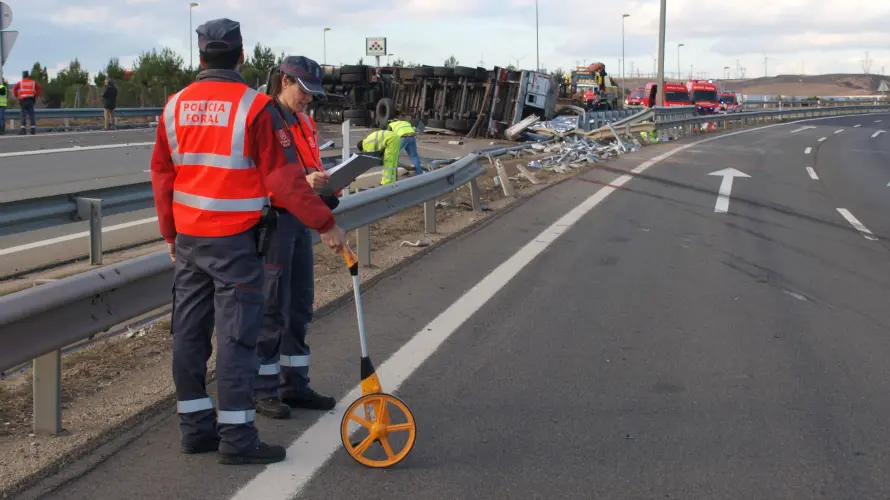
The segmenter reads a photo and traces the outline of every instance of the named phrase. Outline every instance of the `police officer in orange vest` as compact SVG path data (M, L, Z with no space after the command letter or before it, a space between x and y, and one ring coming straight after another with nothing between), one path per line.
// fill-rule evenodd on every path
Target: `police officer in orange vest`
M258 413L271 418L289 418L292 408L323 410L333 409L337 403L333 397L319 394L309 385L309 375L311 351L305 339L313 316L314 298L314 264L312 234L296 217L282 212L270 250L266 255L266 312L258 346L261 359L260 372L255 386ZM300 56L289 56L269 72L266 89L289 125L300 161L313 188L320 189L327 184L327 175L321 161L318 143L318 132L315 121L304 111L315 95L324 95L322 69L314 60ZM339 204L338 192L334 196L320 196L332 210ZM273 208L278 203L273 199Z
M27 119L30 119L30 131L32 135L36 135L36 123L35 108L36 100L42 93L42 89L40 85L29 77L29 71L23 71L21 80L12 88L13 96L19 101L21 116L21 124L20 135L25 135Z
M267 244L275 213L270 206L270 196L308 227L317 230L325 244L338 252L346 242L344 231L337 226L331 211L309 186L289 138L286 123L267 96L250 88L236 70L244 61L240 24L228 19L215 19L196 28L202 71L193 83L169 99L158 125L151 167L155 201L160 229L175 264L173 314L173 369L183 453L219 452L221 464L272 463L285 459L285 448L261 443L255 424L254 384L259 368L257 345L264 309L264 271L262 251ZM212 351L211 337L215 328L218 341L216 372L219 401L217 412L205 388L206 364Z

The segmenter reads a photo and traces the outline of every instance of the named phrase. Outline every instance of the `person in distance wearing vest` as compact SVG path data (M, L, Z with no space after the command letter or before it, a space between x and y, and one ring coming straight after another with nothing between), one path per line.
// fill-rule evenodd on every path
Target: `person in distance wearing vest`
M309 385L310 349L305 339L313 316L314 298L314 264L312 234L295 216L277 208L280 212L278 228L265 258L266 272L266 310L259 342L260 368L255 390L258 413L271 418L285 419L291 415L291 408L329 410L335 408L336 400L332 397L319 395ZM308 182L316 190L324 187L329 181L320 157L317 126L305 109L315 95L324 95L321 67L312 59L291 56L284 59L280 65L270 71L267 79L266 90L287 122ZM321 197L332 211L339 202L336 194Z
M357 148L359 152L383 153L383 172L381 180L381 185L392 183L397 180L399 162L398 162L401 149L399 137L393 132L389 130L378 130L368 135L366 138L357 143Z
M287 125L269 97L250 88L236 70L245 61L239 22L218 18L196 28L202 70L194 82L170 98L159 121L151 165L153 190L160 230L167 243L174 266L172 329L173 339L173 371L181 433L181 448L184 453L219 452L221 464L272 463L285 459L285 448L267 445L260 440L255 424L254 384L259 368L257 345L264 309L264 265L258 247L266 242L263 229L273 228L269 196L308 226L320 232L323 243L338 252L346 242L345 233L337 226L332 212L308 185L288 136ZM217 339L217 382L220 409L216 411L205 387L206 363L212 351L211 338L215 327Z
M407 152L415 168L416 175L420 175L423 173L421 160L419 156L416 139L416 131L409 121L396 120L389 123L388 130L393 131L400 139L400 152L403 150Z
M30 131L32 135L36 135L36 123L35 108L36 100L42 93L42 89L40 85L29 77L29 71L23 71L21 80L12 88L13 95L19 102L21 114L21 124L20 135L26 135L26 119L30 119Z
M1 79L0 81L0 135L4 135L6 130L6 121L5 114L8 104L8 92L7 88Z

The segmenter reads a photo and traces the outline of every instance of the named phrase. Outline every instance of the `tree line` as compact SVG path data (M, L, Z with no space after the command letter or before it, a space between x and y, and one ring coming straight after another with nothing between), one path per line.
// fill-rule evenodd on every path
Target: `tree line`
M199 67L189 68L182 57L169 48L142 53L130 69L124 68L118 58L111 58L105 67L91 78L77 58L50 79L46 67L36 61L30 70L30 77L39 83L43 89L39 107L52 108L69 108L102 107L101 96L106 80L111 78L118 90L116 104L118 108L135 107L160 107L166 103L168 96L180 90L195 80ZM255 88L264 83L270 69L280 64L286 54L275 55L271 48L258 43L251 53L245 53L245 62L241 69L241 75L249 85ZM397 59L391 65L403 67L418 67L422 65ZM452 54L442 65L453 67L459 65L457 60ZM4 81L10 91L9 108L18 107L11 94L11 85ZM561 78L562 70L553 71L554 77ZM359 59L357 64L363 64L363 59ZM515 69L511 64L507 69Z

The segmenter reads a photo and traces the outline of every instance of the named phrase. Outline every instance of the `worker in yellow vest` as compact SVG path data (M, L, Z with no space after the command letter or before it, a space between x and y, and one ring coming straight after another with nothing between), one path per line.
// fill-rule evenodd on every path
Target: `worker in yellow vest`
M409 121L396 120L389 123L388 129L396 134L400 139L400 154L403 149L407 153L415 168L416 175L420 175L423 173L421 161L418 151L416 139L416 131Z
M0 135L5 135L6 124L5 115L6 110L8 105L8 92L7 88L0 79Z
M381 181L381 185L391 184L397 180L398 160L401 149L399 137L393 132L389 130L378 130L368 135L366 138L358 142L357 147L359 152L383 153L383 173Z

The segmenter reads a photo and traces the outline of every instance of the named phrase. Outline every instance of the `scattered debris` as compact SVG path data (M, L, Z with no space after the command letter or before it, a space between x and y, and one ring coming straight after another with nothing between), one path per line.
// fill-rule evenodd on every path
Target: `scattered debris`
M405 246L418 247L425 247L429 245L429 243L427 242L423 242L419 240L418 240L414 242L406 241L402 241L399 246L400 248Z

